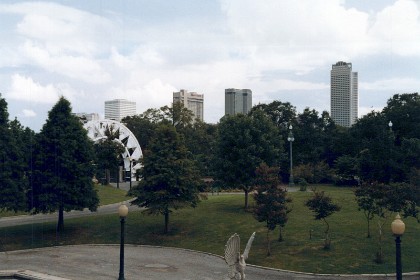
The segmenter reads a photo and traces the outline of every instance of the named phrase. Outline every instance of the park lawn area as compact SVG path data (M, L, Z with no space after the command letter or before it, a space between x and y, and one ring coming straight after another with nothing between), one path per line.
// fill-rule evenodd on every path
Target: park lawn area
M105 186L97 184L94 187L95 189L98 193L99 200L100 202L100 206L105 205L116 203L127 200L131 197L127 197L127 192L124 190L115 188L109 185ZM16 212L10 211L1 211L0 214L0 218L3 217L8 217L22 215L26 215L29 213L21 211Z
M127 191L120 189L118 189L110 185L103 185L95 184L94 188L97 191L100 203L100 206L105 205L116 203L123 201L125 201L129 199L129 197L127 197Z
M348 188L326 187L320 187L332 196L334 202L338 202L342 207L341 211L332 215L329 219L332 247L329 251L323 250L323 239L324 223L313 219L312 213L303 204L311 196L311 192L299 192L289 193L293 200L289 221L283 231L284 242L277 242L278 229L269 234L272 241L272 256L266 257L266 228L255 220L250 213L243 210L244 196L239 194L233 195L211 195L194 209L188 208L173 212L170 217L170 233L163 236L163 216L147 216L137 211L130 212L127 218L126 242L133 244L179 247L223 255L225 243L234 232L240 235L243 250L250 235L256 230L256 238L250 252L248 263L269 267L298 271L321 273L393 273L395 269L395 243L389 227L394 215L389 217L384 227L383 248L386 260L382 265L374 262L378 246L378 233L376 221L372 222L372 238L366 238L366 221L362 212L357 211L357 207L352 190ZM47 246L91 243L102 244L112 244L119 243L119 218L117 214L65 220L65 231L58 236L55 231L55 223L38 224L0 229L0 237L4 250L12 250ZM413 218L404 219L406 231L402 239L403 272L420 271L419 258L420 254L420 224ZM308 237L312 229L312 240Z

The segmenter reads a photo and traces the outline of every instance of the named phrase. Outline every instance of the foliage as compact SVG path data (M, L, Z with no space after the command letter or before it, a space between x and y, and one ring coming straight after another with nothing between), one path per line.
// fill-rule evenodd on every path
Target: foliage
M387 101L387 105L382 111L387 121L392 121L393 125L392 128L396 136L396 141L397 143L404 138L408 139L411 138L420 138L420 97L418 93L405 93L403 94L396 94L391 98Z
M278 168L268 167L264 162L256 169L256 193L254 194L254 198L256 205L253 211L254 216L257 221L266 223L267 233L267 256L271 255L271 250L269 232L274 230L278 224L280 230L279 241L283 241L282 228L286 225L288 218L288 214L291 210L287 207L287 203L291 203L291 199L287 197L287 192L279 185L278 174Z
M216 178L228 186L235 188L241 188L245 193L245 208L248 208L248 194L252 189L254 184L255 170L262 162L266 162L269 166L278 165L282 149L282 141L277 128L270 120L263 111L257 111L249 116L240 114L232 116L225 116L221 121L219 125L217 147Z
M29 166L27 160L29 159L28 155L29 153L25 154L26 150L23 137L25 134L24 129L18 126L17 122L9 122L8 118L7 103L0 95L0 179L0 211L7 210L17 212L17 211L26 209L26 199L25 194L28 188L27 172Z
M81 124L76 117L71 114L71 108L70 103L62 96L48 114L48 118L41 131L37 136L36 147L34 155L33 187L28 194L28 198L35 213L40 212L45 213L59 211L59 218L57 228L58 232L62 230L64 225L64 221L63 212L88 208L92 211L96 210L99 201L92 182L93 170L92 160L94 157L93 146Z
M358 185L358 176L359 172L358 163L358 159L349 155L343 155L336 159L335 164L335 178L334 183L337 185L355 186Z
M143 165L140 183L131 190L130 195L137 197L132 203L141 207L147 207L146 213L151 214L164 215L165 221L165 227L164 232L168 233L169 214L174 210L188 206L195 207L200 200L199 193L201 183L193 161L188 158L188 154L181 135L179 135L173 126L163 124L159 126L150 142L149 149L144 152Z
M382 211L380 211L380 208L383 203L384 195L385 193L378 184L368 184L364 183L364 184L357 188L354 192L355 196L358 206L358 210L363 212L367 222L367 237L369 238L371 237L370 226L370 221L374 218L375 214L382 214Z
M114 131L113 126L105 128L105 134L106 138L101 139L95 143L94 148L96 156L96 161L100 170L105 170L105 185L108 185L110 182L110 170L117 170L121 163L121 156L124 152L124 148L123 144L119 140L119 131Z
M341 207L337 204L334 204L330 196L326 195L324 191L314 191L312 198L308 199L305 204L310 210L314 212L314 216L316 220L322 220L326 224L325 235L325 243L324 248L329 250L331 242L329 235L329 224L326 218L336 212L340 211Z

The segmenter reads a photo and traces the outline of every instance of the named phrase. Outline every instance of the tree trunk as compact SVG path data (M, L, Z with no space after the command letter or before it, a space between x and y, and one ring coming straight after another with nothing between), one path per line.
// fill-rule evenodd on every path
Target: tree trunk
M244 188L245 196L245 204L244 208L247 209L248 209L248 195L249 193L248 189Z
M59 212L57 228L57 232L61 232L64 228L64 210L63 206L60 206L59 208Z
M283 240L282 232L282 228L283 227L279 226L279 235L278 242L282 242Z
M270 230L268 228L267 230L267 235L266 233L267 243L267 256L271 256L271 244L269 234Z
M105 172L106 185L109 185L110 183L110 170L108 169L106 169Z
M368 217L367 222L367 238L370 238L371 237L370 230L370 220Z
M167 234L169 231L169 212L167 209L164 214L165 221L164 234Z

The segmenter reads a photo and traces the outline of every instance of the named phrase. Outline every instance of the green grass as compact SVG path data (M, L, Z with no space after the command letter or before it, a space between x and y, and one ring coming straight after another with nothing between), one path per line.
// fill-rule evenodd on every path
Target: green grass
M100 203L100 205L106 205L116 203L127 200L128 199L127 194L128 193L124 190L115 188L109 185L104 186L102 185L95 185L95 190L97 190Z
M383 246L385 255L385 263L376 265L374 259L377 248L377 229L376 220L372 224L372 238L366 238L366 222L362 213L358 212L351 189L346 188L322 187L337 202L342 206L342 210L329 218L332 241L332 249L328 251L323 250L323 237L324 223L313 219L312 213L303 205L305 200L311 196L310 192L289 193L293 198L293 210L290 214L289 221L284 230L284 242L277 242L278 230L274 231L270 236L272 240L272 256L266 257L266 228L255 220L250 213L243 210L244 195L229 195L211 196L194 209L189 208L174 212L170 217L170 233L163 236L163 216L146 216L138 212L130 212L127 218L126 243L179 247L223 255L224 246L228 238L235 232L241 236L242 250L252 232L256 230L257 234L248 261L253 264L290 270L323 273L393 273L395 265L395 244L390 229L391 216L385 225ZM0 229L0 238L3 242L3 250L10 250L58 245L96 243L119 243L119 218L116 214L97 217L88 217L69 220L65 220L65 230L59 237L55 231L55 223L49 223ZM420 271L419 259L420 253L420 224L413 218L404 219L406 231L402 239L403 266L404 272ZM309 230L313 230L312 239L309 239Z
M105 205L116 203L129 199L129 197L127 197L127 192L124 190L115 188L109 185L105 186L96 184L94 188L98 193L99 200L100 202L100 206ZM0 211L0 218L3 217L8 217L29 214L26 212L20 211L16 212L10 211Z

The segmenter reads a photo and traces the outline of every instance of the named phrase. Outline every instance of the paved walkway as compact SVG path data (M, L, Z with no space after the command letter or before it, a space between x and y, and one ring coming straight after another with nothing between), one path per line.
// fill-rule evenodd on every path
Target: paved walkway
M22 270L28 270L74 280L83 279L90 279L113 280L117 279L119 271L119 245L77 245L69 246L45 248L0 253L0 270ZM125 250L125 279L162 280L166 279L177 280L226 280L227 266L222 258L218 256L187 250L171 248L144 246L126 245ZM352 275L319 275L298 273L248 266L246 270L247 280L302 279L327 279L350 278L355 280L368 279L382 280L387 279L395 279L394 275L384 276ZM403 279L419 279L420 274L415 275L405 275Z

